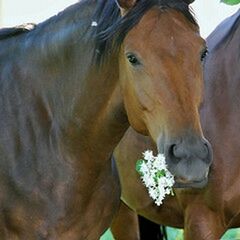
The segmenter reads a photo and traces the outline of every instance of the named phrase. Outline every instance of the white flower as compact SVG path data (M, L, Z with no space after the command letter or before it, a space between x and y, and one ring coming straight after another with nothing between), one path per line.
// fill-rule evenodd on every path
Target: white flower
M144 161L141 165L140 171L144 174L142 175L147 175L149 173L149 169L145 162Z
M141 174L141 178L143 182L143 183L147 188L150 196L159 207L162 203L165 196L171 194L172 192L172 188L174 184L174 176L168 171L164 155L162 154L158 154L155 158L152 151L148 150L143 153L143 155L144 159L140 161L140 166L139 173Z
M143 180L144 184L147 188L150 187L151 187L155 184L153 178L152 178L148 175L143 175L142 178L142 182Z
M156 158L155 156L154 166L158 169L167 169L167 164L166 166L165 158L163 154L158 154Z
M144 152L143 155L145 160L149 160L150 161L154 158L153 153L152 151L148 150Z
M150 197L154 199L156 199L158 196L158 192L155 190L157 189L151 188L148 189Z

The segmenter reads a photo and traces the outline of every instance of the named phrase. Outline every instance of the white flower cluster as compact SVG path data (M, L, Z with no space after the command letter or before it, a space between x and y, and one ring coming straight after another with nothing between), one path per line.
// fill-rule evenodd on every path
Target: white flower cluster
M152 152L148 150L143 153L144 159L138 161L136 168L139 173L144 184L147 188L150 196L155 202L159 207L162 203L162 202L166 195L173 193L172 188L174 184L174 176L168 171L164 156L163 154L159 154L155 157Z

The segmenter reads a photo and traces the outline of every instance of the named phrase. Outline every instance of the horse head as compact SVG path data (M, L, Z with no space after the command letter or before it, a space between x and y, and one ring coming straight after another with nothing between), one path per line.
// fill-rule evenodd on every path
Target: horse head
M163 1L164 4L159 3L152 6L128 33L124 39L120 54L120 78L124 102L129 121L132 127L138 132L146 135L150 135L156 144L159 152L165 155L167 164L170 171L175 175L176 181L176 187L202 187L206 185L209 170L212 160L212 151L209 142L204 138L201 126L199 114L199 108L202 101L203 89L203 76L202 61L207 53L205 41L200 37L198 27L187 6L193 1ZM123 16L128 17L131 13L136 15L142 11L143 4L148 4L154 1L118 0L117 2Z

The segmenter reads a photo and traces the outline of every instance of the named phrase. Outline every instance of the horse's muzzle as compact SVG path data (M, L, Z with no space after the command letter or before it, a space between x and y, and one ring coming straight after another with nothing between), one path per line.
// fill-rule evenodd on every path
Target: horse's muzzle
M174 175L175 179L175 187L182 188L202 188L207 185L208 179L208 175L210 167L212 163L212 149L210 143L205 139L201 137L192 135L187 135L185 137L168 143L165 148L165 152L166 162L168 166L169 171Z

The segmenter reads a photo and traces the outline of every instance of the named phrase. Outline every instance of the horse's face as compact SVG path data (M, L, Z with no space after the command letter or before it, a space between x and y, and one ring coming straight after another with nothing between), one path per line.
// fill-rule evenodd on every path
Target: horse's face
M164 153L169 169L176 177L176 186L183 187L203 187L207 181L207 177L212 158L211 149L210 145L204 138L202 133L198 110L202 99L203 81L202 66L201 59L206 48L205 43L199 35L197 27L188 21L188 19L181 13L174 10L162 11L157 8L153 8L146 13L135 27L127 34L122 48L120 60L120 77L124 102L130 123L134 129L143 134L149 134L157 144L159 152Z

